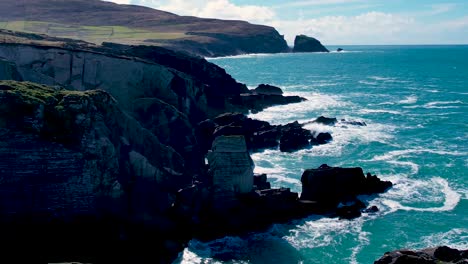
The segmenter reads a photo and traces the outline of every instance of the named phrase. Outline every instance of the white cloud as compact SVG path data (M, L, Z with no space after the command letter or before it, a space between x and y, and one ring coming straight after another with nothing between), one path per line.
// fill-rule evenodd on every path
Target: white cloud
M286 37L289 43L293 43L294 35L303 34L314 36L321 40L323 43L334 44L358 44L371 43L375 44L392 42L397 41L399 32L400 33L415 23L414 19L380 12L370 12L355 16L328 16L314 19L287 21L275 21L271 23L282 32L287 32Z
M153 0L136 0L131 2L145 5L181 15L187 15L208 18L217 18L237 20L245 20L254 23L264 23L273 20L276 16L275 11L271 8L265 6L251 5L238 5L234 4L228 0L167 0L163 1Z
M275 8L294 7L317 6L334 5L341 4L345 4L362 2L366 2L366 0L305 0L303 1L294 1L292 2L275 5Z
M119 4L130 4L131 0L104 0L108 2L113 2Z

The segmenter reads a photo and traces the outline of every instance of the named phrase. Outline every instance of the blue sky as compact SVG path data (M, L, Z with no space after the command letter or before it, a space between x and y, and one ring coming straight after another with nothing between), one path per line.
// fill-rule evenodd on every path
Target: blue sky
M245 20L254 23L274 26L284 36L291 45L296 34L306 34L319 38L325 45L366 44L468 44L468 0L450 0L446 1L434 0L294 0L290 1L278 0L134 0L110 0L118 3L143 5L172 12L181 15L192 15L202 17Z

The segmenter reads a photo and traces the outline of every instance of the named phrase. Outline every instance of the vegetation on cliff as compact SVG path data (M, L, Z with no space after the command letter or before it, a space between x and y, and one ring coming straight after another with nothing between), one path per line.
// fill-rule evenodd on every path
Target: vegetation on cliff
M150 8L132 5L120 5L109 2L97 0L50 1L46 0L28 0L24 1L0 1L0 28L13 30L48 34L54 36L80 39L99 44L105 41L127 44L139 44L163 46L177 50L208 57L233 55L247 53L271 53L284 52L288 50L287 42L274 28L261 25L255 25L242 21L233 21L182 16Z

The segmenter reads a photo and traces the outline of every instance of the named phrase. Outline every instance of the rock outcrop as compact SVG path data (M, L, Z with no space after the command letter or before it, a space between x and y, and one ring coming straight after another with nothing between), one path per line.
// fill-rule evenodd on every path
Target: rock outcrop
M362 168L348 168L330 167L325 164L318 168L305 170L301 178L302 186L301 200L315 201L326 208L337 208L340 203L345 204L351 203L351 205L347 205L343 211L346 218L354 212L359 212L356 216L360 215L360 210L365 208L365 205L356 200L358 195L369 195L383 192L392 187L392 183L387 181L382 181L376 176L372 176L369 172L365 177Z
M385 253L383 257L373 263L376 264L395 264L399 263L410 264L434 264L438 263L457 264L463 264L468 263L468 250L461 250L450 248L446 246L439 246L441 247L424 249L419 251L406 250L399 250Z
M168 255L154 256L153 261L169 261L180 249L180 242L173 248L165 247L167 241L177 241L180 236L169 212L179 186L191 184L191 176L184 174L184 159L171 148L160 143L157 137L120 109L114 98L102 90L80 92L63 90L26 82L0 81L0 214L2 241L11 243L29 241L23 248L38 249L37 260L49 253L58 255L61 249L68 252L83 242L92 245L99 240L118 245L132 241L136 243L143 241L147 235L134 230L139 224L151 225L151 229L145 230L153 237L154 245L166 251ZM35 237L41 240L47 237L48 243L28 244L37 242ZM62 230L76 230L68 238ZM58 252L52 253L46 247L51 247ZM90 252L74 252L79 256ZM132 250L120 253L121 257ZM107 255L105 251L97 254ZM120 233L121 238L115 236Z
M239 195L250 193L253 189L254 175L253 176L254 164L250 156L243 136L220 136L215 139L211 150L207 156L209 167L209 173L213 182L213 207L217 210L229 210L237 204Z
M258 94L275 95L282 95L283 93L282 89L278 87L266 84L260 84L255 90L254 88L254 92Z
M248 149L252 151L279 147L282 152L292 152L315 145L325 144L332 140L332 136L328 133L312 133L310 130L304 129L302 125L297 122L290 123L285 125L271 125L267 122L253 119L247 117L243 114L239 113L225 113L211 120L206 120L199 123L196 130L196 134L198 141L202 145L203 153L207 152L215 138L219 136L238 135L242 135L246 140Z
M329 52L329 50L322 45L319 40L316 39L312 37L310 37L303 35L299 35L295 37L293 52Z

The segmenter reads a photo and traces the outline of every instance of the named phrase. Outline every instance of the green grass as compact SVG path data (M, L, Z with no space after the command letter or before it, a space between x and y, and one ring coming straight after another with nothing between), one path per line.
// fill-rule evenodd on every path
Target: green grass
M178 39L186 37L185 33L177 32L156 32L140 29L136 29L120 26L78 26L36 21L5 21L0 23L0 29L5 29L24 32L45 34L56 37L79 39L99 44L105 41L114 42L141 42L148 39L155 40L165 40Z

